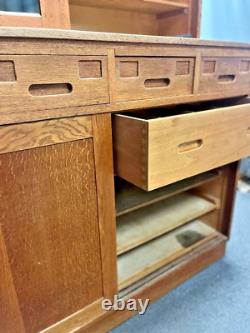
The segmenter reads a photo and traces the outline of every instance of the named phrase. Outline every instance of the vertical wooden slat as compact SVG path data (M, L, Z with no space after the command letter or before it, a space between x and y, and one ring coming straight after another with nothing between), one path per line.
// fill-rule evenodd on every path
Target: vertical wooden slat
M109 87L110 101L111 103L114 101L115 97L115 87L116 69L116 65L115 54L114 49L110 49L109 51L108 49L108 77Z
M67 0L40 0L40 4L42 19L42 26L48 28L55 28L70 29L71 27L70 20L69 5L69 1Z
M224 175L224 179L222 187L222 207L220 218L220 231L228 237L230 237L231 228L232 222L232 215L234 206L234 202L236 193L236 188L239 175L239 162L237 161L225 167Z
M102 260L103 279L104 297L113 299L113 295L117 293L117 282L116 239L115 210L114 187L114 175L113 168L112 147L111 114L107 115L103 115L93 116L94 148L96 172L97 190L99 221L100 236Z
M200 30L201 14L202 0L190 0L189 19L189 30L193 38L199 38L200 36Z
M194 94L198 94L199 90L200 81L201 67L201 61L202 59L201 52L198 51L196 57L195 64L194 75L193 92Z

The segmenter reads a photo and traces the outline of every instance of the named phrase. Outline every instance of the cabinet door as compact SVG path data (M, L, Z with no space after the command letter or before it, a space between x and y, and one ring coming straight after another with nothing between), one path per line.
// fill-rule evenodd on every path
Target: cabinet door
M101 140L98 130L109 129L110 119L104 118L99 127L100 120L88 116L27 124L6 126L0 129L1 144L0 167L1 194L0 209L0 257L4 264L0 271L0 279L4 282L0 292L1 303L3 308L0 314L0 332L36 332L46 329L68 317L66 322L67 330L75 328L78 319L83 327L87 311L91 311L93 318L101 313L100 303L103 297L110 295L115 291L115 243L113 211L112 164L111 153L106 154L110 159L104 168L110 168L105 175L109 187L103 188L102 179L102 169L97 170L100 150L98 146L103 144L104 153L112 149L104 146L111 140L107 135ZM109 198L104 204L98 194L104 191ZM102 259L109 256L111 265L107 267ZM109 229L109 234L104 239L105 229ZM65 323L58 323L63 332ZM47 331L54 332L52 328Z
M70 29L70 24L69 9L68 0L10 0L0 0L0 26L10 26L50 28L59 28Z

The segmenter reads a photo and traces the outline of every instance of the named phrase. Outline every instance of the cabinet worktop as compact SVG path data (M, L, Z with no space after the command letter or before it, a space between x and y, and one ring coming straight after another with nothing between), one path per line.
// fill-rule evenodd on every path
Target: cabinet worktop
M132 34L119 33L99 32L61 29L31 28L0 27L0 37L29 38L69 40L110 42L121 43L138 43L176 45L183 45L206 46L222 47L245 48L249 48L250 44L242 42L226 41L205 40L197 38L160 36Z

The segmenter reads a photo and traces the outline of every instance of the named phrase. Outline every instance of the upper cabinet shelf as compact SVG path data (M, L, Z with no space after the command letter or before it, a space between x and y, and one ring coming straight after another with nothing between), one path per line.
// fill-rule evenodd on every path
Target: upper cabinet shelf
M70 0L70 4L82 6L104 8L109 9L124 10L137 12L141 12L158 15L158 14L167 13L173 11L180 10L184 10L189 8L188 0L177 0L173 1L169 0L128 0L124 1L118 0Z
M72 29L90 31L109 32L148 35L197 37L199 33L200 5L200 0L69 0L70 16Z

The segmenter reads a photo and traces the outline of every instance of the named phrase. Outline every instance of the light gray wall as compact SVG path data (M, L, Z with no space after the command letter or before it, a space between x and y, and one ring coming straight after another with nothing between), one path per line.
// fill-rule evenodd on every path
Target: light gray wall
M229 40L246 42L250 42L250 0L202 0L202 9L201 32L201 38L206 39L225 40Z
M202 0L201 39L228 40L246 42L250 42L250 0ZM250 157L245 159L241 163L241 174L246 176L250 178Z

